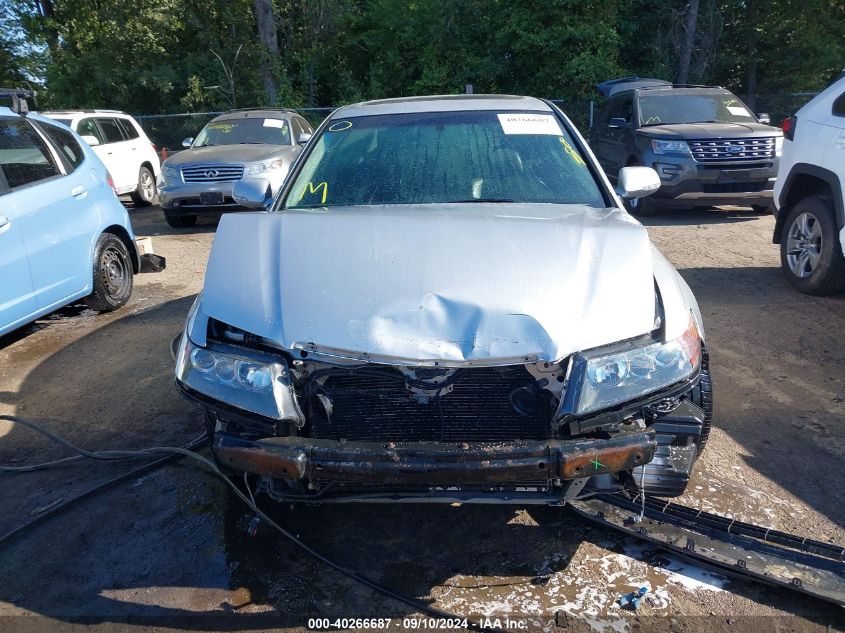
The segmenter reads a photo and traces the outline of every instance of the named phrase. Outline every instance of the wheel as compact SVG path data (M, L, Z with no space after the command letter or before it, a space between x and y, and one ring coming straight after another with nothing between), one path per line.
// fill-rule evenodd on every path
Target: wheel
M113 233L104 233L98 238L93 261L93 292L84 299L88 307L99 312L107 312L115 310L125 305L129 300L133 286L133 268L129 252L123 241Z
M165 210L164 213L167 224L174 228L187 228L195 225L197 221L197 215L186 215L173 213Z
M653 201L646 197L622 201L626 209L630 214L636 217L646 217L654 215L656 208Z
M839 243L832 205L829 200L816 196L811 196L801 200L791 209L784 223L784 231L781 241L781 265L788 280L799 292L815 295L823 295L832 294L845 288L845 260Z
M153 204L156 196L156 184L154 174L147 167L142 166L139 171L138 183L136 191L132 192L131 196L135 205L145 207Z

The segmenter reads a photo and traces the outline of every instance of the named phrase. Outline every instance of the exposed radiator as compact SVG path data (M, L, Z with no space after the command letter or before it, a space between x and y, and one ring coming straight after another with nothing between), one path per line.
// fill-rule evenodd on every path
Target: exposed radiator
M439 398L432 397L425 403L418 402L409 391L401 373L395 369L369 367L362 371L328 377L319 396L313 395L307 399L312 437L340 440L414 442L426 441L469 442L527 439L546 439L551 437L552 406L549 397L540 392L533 401L529 397L530 413L522 406L522 414L515 410L510 397L514 390L534 384L535 380L523 366L497 368L473 368L462 370L448 393L444 390ZM327 415L327 401L332 412Z

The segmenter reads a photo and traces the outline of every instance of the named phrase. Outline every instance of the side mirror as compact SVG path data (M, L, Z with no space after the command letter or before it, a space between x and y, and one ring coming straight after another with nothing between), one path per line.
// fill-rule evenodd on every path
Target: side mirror
M100 141L96 136L90 135L82 135L81 137L88 145L92 147L100 145Z
M656 171L650 167L638 166L630 166L620 169L618 176L616 190L617 194L622 198L627 200L649 196L659 189L661 184L660 179Z
M623 118L611 118L608 123L608 127L613 128L628 128L629 126L628 122Z
M312 133L302 132L299 136L297 140L298 144L303 145L307 144L312 137Z
M771 123L771 119L769 114L767 113L758 113L757 118L760 123L770 125Z
M267 210L271 205L273 200L271 187L268 179L243 179L235 182L232 195L233 200L238 204L249 209L260 210Z
M185 138L182 142L182 147L185 148L189 148L192 146L194 139L193 137L187 137L189 138Z

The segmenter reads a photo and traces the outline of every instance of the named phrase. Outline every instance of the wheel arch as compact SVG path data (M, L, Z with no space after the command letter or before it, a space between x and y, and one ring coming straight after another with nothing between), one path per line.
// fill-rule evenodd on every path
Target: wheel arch
M815 165L803 163L796 163L787 177L778 199L778 210L773 238L774 243L781 243L785 220L794 205L806 197L815 195L832 197L836 225L840 231L845 225L845 207L843 203L842 186L838 177L834 172Z
M139 274L141 265L140 257L134 243L125 227L117 224L113 224L105 228L101 234L109 233L115 235L123 242L127 249L132 260L133 274Z

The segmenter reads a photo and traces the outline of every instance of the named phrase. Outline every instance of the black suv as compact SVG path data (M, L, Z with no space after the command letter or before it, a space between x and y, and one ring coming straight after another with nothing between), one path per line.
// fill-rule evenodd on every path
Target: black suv
M596 86L607 100L592 128L590 145L613 183L620 168L632 165L642 165L655 168L661 180L661 187L653 196L627 201L626 205L633 215L646 215L659 207L707 207L720 204L737 204L754 207L757 211L770 211L772 204L772 190L777 172L783 137L781 130L770 126L766 115L754 116L736 95L721 87L674 85L661 80L631 77L604 82Z

